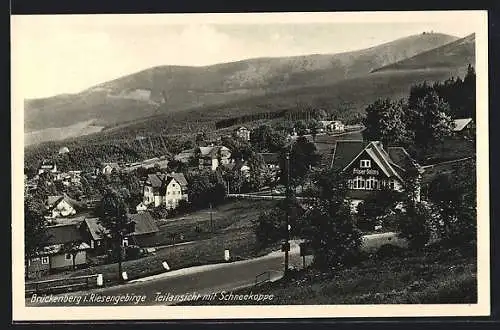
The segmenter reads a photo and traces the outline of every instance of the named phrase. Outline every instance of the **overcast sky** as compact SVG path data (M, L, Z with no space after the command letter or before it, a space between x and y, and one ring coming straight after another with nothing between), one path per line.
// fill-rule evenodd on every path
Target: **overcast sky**
M464 24L463 18L443 16L403 16L399 14L383 19L343 16L312 18L306 15L287 17L280 15L240 16L230 15L213 17L181 15L145 15L13 16L12 24L13 75L22 85L24 98L44 97L64 93L74 93L103 82L157 65L183 65L198 66L258 57L284 56L319 53L335 53L365 48L425 31L433 31L461 37L477 32L473 24Z

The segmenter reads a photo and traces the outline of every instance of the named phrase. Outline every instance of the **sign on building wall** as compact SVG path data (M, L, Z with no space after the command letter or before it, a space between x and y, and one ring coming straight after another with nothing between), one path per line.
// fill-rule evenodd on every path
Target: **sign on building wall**
M353 170L353 174L356 175L374 175L378 176L379 175L379 171L375 169L362 169L354 168Z

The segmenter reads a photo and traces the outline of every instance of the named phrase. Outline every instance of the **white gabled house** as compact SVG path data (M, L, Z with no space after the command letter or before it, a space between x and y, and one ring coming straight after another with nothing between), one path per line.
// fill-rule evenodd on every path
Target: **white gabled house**
M149 207L155 207L164 206L168 209L172 209L176 208L181 200L188 201L187 181L182 173L172 173L166 174L159 173L155 174L149 174L144 184L143 190L144 196L143 205ZM138 208L141 207L139 203Z
M66 196L58 195L60 196L48 196L46 203L46 206L49 213L48 218L53 218L68 217L76 214L77 212L74 204L72 200Z

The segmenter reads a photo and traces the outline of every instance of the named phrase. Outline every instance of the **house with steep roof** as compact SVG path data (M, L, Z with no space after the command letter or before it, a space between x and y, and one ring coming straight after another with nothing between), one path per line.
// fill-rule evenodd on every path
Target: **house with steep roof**
M347 195L354 210L360 202L378 193L378 191L386 189L402 192L410 175L417 174L422 172L421 166L401 147L389 147L385 148L380 141L367 141L347 140L345 141L337 141L335 147L331 166L334 170L342 172L346 177L348 190ZM418 190L416 194L418 200L420 198Z
M472 118L462 118L460 119L454 119L453 122L453 129L452 129L455 136L457 136L469 138L473 137L476 133L476 129L475 124Z
M133 224L134 231L123 236L122 246L134 245L143 246L155 246L159 229L155 221L149 212L141 212L143 213L131 214L128 215L129 223ZM100 223L99 218L86 218L81 224L81 229L85 238L85 241L93 250L102 252L107 250L110 245L110 232Z
M131 214L130 213L129 218L132 223L134 223L134 231L126 235L124 239L124 245L137 245L142 247L146 247L155 246L157 242L158 237L159 229L155 221L152 216L149 212L141 212L143 213Z
M46 204L47 210L50 214L46 218L53 218L66 217L71 216L77 213L77 203L65 195L53 195L47 197Z
M173 172L168 174L159 173L153 174L149 174L144 183L143 190L143 194L144 198L142 204L149 206L158 207L163 205L168 209L172 209L176 208L181 200L188 201L188 183L183 173L177 173Z
M246 141L249 141L251 132L247 127L241 126L234 130L234 135Z
M79 228L79 224L64 224L64 225L47 226L47 235L48 239L46 244L38 254L28 260L28 267L27 271L30 273L41 274L47 273L56 270L62 270L74 267L80 267L88 263L87 256L87 251L91 248L84 240Z
M195 151L196 156L199 162L199 169L209 169L215 171L219 165L225 165L229 164L231 155L231 151L227 147L223 146L216 146L212 145L210 146L202 147L198 147Z

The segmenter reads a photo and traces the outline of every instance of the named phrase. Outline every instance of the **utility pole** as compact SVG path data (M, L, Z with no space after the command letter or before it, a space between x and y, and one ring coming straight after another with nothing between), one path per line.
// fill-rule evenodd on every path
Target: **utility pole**
M212 203L209 204L210 208L210 231L213 232L213 224L212 209Z
M285 252L284 271L284 273L285 277L288 273L289 269L289 249L290 251L289 242L289 234L290 234L289 230L290 204L290 152L287 152L286 157L286 168L287 172L286 189L286 239L284 251Z
M122 268L122 262L123 244L123 234L121 230L120 231L118 236L119 244L118 262L119 282L123 284L124 280L122 276L123 269Z

